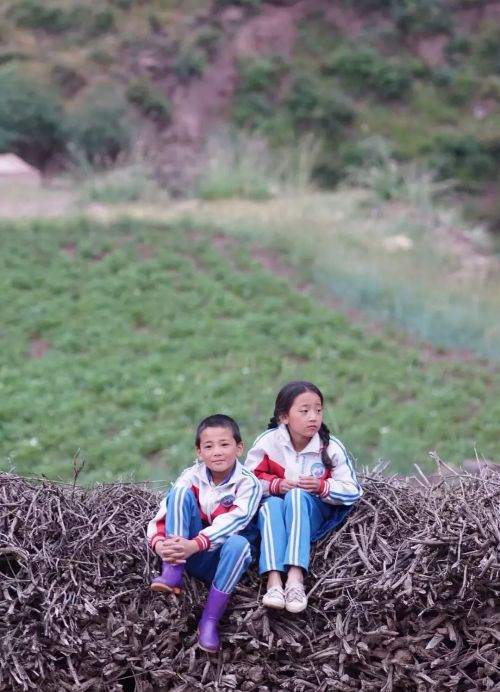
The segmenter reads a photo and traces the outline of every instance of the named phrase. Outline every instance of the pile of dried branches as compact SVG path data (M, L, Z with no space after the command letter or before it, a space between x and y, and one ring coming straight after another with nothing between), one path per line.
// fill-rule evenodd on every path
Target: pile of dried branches
M0 563L3 597L0 603L0 690L84 691L209 690L398 690L403 691L500 689L500 544L500 476L484 472L481 476L458 475L435 486L419 487L377 474L363 479L365 497L343 526L315 547L308 583L311 606L301 615L267 611L257 604L262 582L253 570L240 585L220 628L224 646L219 656L209 656L196 648L196 625L207 590L201 583L189 578L181 598L150 593L147 585L159 566L145 544L145 525L156 509L160 495L147 488L126 484L100 486L90 490L50 482L29 480L6 474L0 475Z

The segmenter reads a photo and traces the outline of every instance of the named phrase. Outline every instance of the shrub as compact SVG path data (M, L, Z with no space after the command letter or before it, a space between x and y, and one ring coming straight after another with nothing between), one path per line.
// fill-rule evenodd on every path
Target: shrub
M11 5L8 15L19 27L44 31L51 34L61 34L68 32L81 31L86 38L94 38L113 29L115 25L114 15L111 9L107 8L95 11L83 4L77 4L68 9L57 5L52 5L36 0L19 0Z
M105 8L89 15L87 19L86 26L84 26L84 34L86 38L91 39L96 38L101 35L109 32L115 29L115 18L111 9Z
M449 0L392 0L391 5L391 14L399 30L404 33L443 32L449 32L451 29L451 11L449 5Z
M39 165L43 165L53 154L64 149L64 113L58 97L49 87L21 73L15 64L0 68L0 151L12 151Z
M239 61L239 79L233 103L233 117L237 125L255 127L263 124L266 119L272 117L276 83L282 72L283 67L281 62L278 58L272 56L263 58Z
M481 143L470 134L446 134L435 137L432 146L432 153L431 157L439 177L446 179L454 179L464 184L468 188L473 190L479 182L493 177L498 171L499 142L494 142L487 144Z
M72 97L77 93L85 86L86 82L85 78L82 75L72 68L63 64L55 64L51 71L51 77L54 83L56 84L63 95L68 98Z
M68 10L61 7L48 5L40 0L16 0L11 6L8 12L8 16L20 27L30 29L37 29L56 34L61 33L78 28L81 21L83 8L75 7Z
M195 77L200 76L203 72L207 64L207 56L205 52L198 48L189 47L183 50L180 54L174 66L174 70L176 75L181 81L186 82Z
M172 108L171 104L168 98L151 86L149 82L143 79L135 79L128 84L126 95L128 100L132 103L147 117L163 125L167 124L170 120Z
M314 129L328 136L337 136L344 126L352 122L354 115L354 110L348 98L338 90L330 89L326 91L323 86L316 84L306 76L299 76L294 81L285 103L291 114L294 124L301 129Z
M479 36L478 47L478 55L481 65L486 72L500 74L500 28L497 24L489 27Z
M223 8L230 5L236 5L246 7L253 9L259 9L262 3L262 0L216 0L216 4L218 8Z
M128 150L131 138L130 127L126 117L126 105L122 99L105 93L101 90L89 97L83 106L68 117L67 136L72 148L82 155L94 166L107 167L115 163L120 154Z
M451 37L446 47L446 54L449 60L455 63L460 61L465 56L469 54L471 50L471 43L469 38L462 34L458 34L452 37Z
M382 100L387 100L403 98L406 93L411 87L413 72L412 66L398 61L386 59L369 47L359 49L349 46L342 46L334 52L332 56L323 61L323 68L327 73L332 72L339 75L351 88L358 92L362 92L367 89L373 92Z

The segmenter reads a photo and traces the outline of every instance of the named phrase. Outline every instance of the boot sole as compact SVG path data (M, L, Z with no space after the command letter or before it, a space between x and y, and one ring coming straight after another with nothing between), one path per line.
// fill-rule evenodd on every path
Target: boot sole
M167 593L173 593L177 595L181 593L182 589L178 587L168 587L164 585L160 584L152 584L150 588L153 591Z
M219 653L220 649L221 648L215 649L209 649L203 646L198 642L198 647L203 651L210 654L215 654ZM198 629L197 631L198 637L200 633Z

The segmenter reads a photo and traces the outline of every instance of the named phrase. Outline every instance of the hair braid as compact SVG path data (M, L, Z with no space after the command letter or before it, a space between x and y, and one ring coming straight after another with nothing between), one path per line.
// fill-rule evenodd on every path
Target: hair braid
M323 444L321 451L321 458L324 465L327 469L332 469L332 461L328 454L328 449L330 438L330 433L329 429L323 421L318 432L321 440Z
M269 429L273 429L279 427L279 424L276 415L273 415L270 419L270 420L267 427Z

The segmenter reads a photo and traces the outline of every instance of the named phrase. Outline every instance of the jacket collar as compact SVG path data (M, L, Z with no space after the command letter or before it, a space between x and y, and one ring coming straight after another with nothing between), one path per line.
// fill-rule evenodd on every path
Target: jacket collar
M240 462L236 458L234 466L223 481L219 484L219 486L231 483L234 483L241 478L242 472L242 466ZM199 472L200 477L203 482L213 485L212 475L208 467L202 462L198 464Z
M322 444L319 433L315 433L308 444L299 454L312 453L319 454L322 448ZM278 436L286 447L296 453L296 451L293 446L287 426L283 423L281 423L278 428Z

